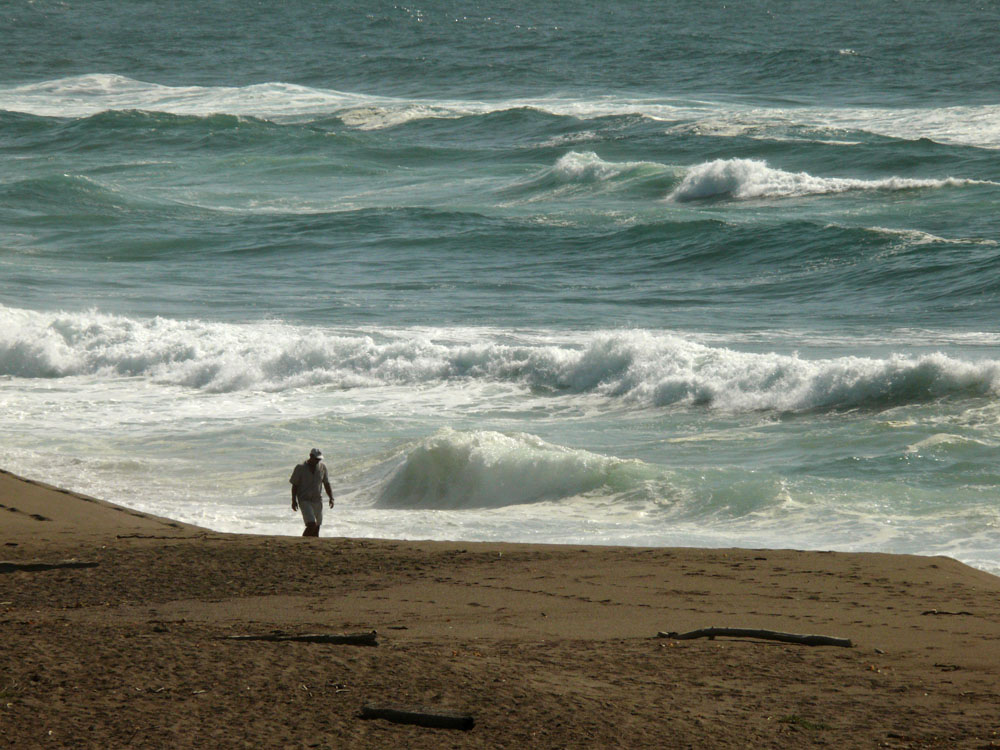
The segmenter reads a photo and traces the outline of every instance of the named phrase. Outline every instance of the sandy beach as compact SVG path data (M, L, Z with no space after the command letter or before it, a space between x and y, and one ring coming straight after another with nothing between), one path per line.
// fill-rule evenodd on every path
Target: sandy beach
M0 600L0 745L9 747L160 748L550 748L563 747L792 748L1000 748L995 698L1000 681L1000 579L947 558L743 549L661 549L263 537L219 534L5 474L0 474ZM657 635L709 627L748 628L851 639L851 647L801 645L754 638L678 639ZM471 730L433 728L360 717L363 707L375 704L473 717ZM232 635L355 634L376 631L377 645L233 640Z

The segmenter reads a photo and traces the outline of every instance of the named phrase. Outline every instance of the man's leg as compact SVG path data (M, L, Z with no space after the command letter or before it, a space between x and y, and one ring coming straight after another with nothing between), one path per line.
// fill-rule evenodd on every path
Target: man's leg
M322 502L302 501L299 504L301 509L304 521L306 525L302 536L307 537L315 537L319 536L319 530L322 520Z

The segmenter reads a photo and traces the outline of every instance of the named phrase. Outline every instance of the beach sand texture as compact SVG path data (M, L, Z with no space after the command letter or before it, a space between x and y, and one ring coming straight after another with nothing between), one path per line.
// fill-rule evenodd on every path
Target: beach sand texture
M111 748L554 748L558 747L699 748L1000 748L996 695L1000 676L1000 579L947 558L742 549L661 549L261 537L218 534L0 473L0 746ZM803 646L755 639L676 640L656 634L706 627L742 627L850 638L851 648ZM369 703L468 713L476 722L471 731L429 728L359 717ZM356 633L377 630L378 646L227 640L226 636L252 634Z

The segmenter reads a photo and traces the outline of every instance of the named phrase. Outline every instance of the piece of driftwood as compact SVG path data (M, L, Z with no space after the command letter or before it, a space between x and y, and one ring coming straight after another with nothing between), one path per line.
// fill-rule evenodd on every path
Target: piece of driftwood
M99 562L89 562L71 561L51 562L0 562L0 573L8 573L18 571L27 571L31 572L52 570L59 569L66 569L89 568L98 566Z
M301 635L272 633L266 634L237 635L225 636L228 640L255 641L285 641L319 643L377 646L377 630L368 632L351 634L305 634Z
M712 638L719 636L757 638L812 646L825 645L845 647L851 647L852 643L849 639L818 635L805 635L758 629L738 628L710 627L684 633L668 632L659 632L657 637L683 640L707 637Z
M469 730L474 727L474 719L471 715L448 711L418 707L383 706L377 705L365 705L361 711L361 719L385 719L392 722L418 725L423 727L453 729Z
M973 616L973 613L968 611L945 611L934 609L930 610L924 611L920 615L938 615L961 616Z

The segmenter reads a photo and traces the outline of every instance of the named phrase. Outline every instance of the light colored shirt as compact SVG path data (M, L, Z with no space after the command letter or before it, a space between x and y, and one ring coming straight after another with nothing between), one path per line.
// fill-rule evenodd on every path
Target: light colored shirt
M327 469L324 463L320 460L313 469L306 463L298 464L294 469L289 481L294 486L297 498L304 501L322 501L322 491L324 482L328 481Z

